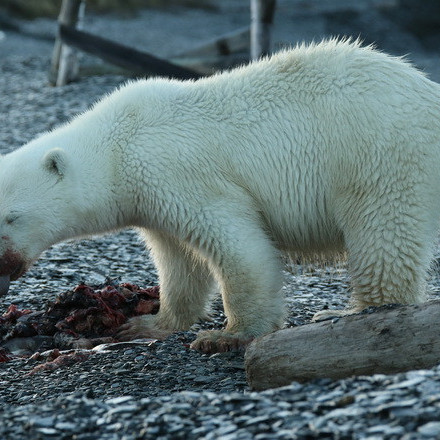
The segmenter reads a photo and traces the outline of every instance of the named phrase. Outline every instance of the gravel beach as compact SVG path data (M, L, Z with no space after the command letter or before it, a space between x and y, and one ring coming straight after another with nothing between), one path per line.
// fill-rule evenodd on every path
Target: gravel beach
M43 361L34 359L21 359L0 363L0 439L71 439L84 440L107 439L218 439L222 440L323 439L440 439L440 367L388 376L380 375L333 381L327 379L256 393L249 389L246 382L242 353L206 355L188 349L198 329L220 328L224 320L220 298L214 298L211 321L196 324L190 331L175 334L163 342L124 345L117 350L89 353L84 361L52 371L32 372ZM50 87L47 80L55 26L54 20L40 19L30 22L10 17L0 10L0 154L12 151L35 136L64 122L125 81L125 77L112 75L84 77L78 82L59 88ZM110 278L145 286L156 285L157 278L153 265L134 231L126 230L114 234L56 245L46 252L25 276L12 284L7 296L0 298L0 316L11 304L40 311L59 294L82 282L99 284ZM392 1L344 1L293 1L281 0L275 17L274 46L278 47L304 40L316 40L333 35L361 35L368 42L376 41L379 48L396 55L406 54L434 80L440 81L440 65L434 37L423 40L407 30L391 12ZM225 0L218 9L143 10L136 17L98 16L86 13L85 29L162 56L172 56L221 34L246 25L250 18L248 1ZM344 265L337 267L295 266L285 273L285 291L288 310L287 327L308 323L312 315L323 308L342 308L348 299L348 284ZM438 298L440 290L439 270L434 270L429 282L432 298ZM85 56L83 63L95 62Z

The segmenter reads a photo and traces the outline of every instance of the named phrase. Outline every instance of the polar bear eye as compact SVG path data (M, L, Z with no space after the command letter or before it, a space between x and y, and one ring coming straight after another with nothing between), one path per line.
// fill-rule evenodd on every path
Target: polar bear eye
M5 223L9 225L14 223L18 218L19 216L16 214L9 214L11 215L7 215L5 219Z

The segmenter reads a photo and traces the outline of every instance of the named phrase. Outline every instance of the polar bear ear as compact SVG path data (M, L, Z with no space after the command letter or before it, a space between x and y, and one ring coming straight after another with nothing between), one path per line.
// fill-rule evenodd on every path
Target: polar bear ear
M65 152L60 148L54 148L46 153L43 159L43 165L45 169L56 176L60 179L64 177L67 166L67 160Z

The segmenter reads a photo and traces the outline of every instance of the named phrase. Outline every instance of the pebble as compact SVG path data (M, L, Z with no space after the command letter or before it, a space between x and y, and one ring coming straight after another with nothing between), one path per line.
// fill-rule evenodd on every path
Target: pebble
M433 422L429 422L419 427L417 430L422 436L429 438L440 438L440 423L439 421L435 421Z

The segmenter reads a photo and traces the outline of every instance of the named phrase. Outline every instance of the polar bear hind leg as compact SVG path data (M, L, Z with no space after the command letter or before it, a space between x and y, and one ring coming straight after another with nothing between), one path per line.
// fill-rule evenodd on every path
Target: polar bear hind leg
M426 299L426 280L431 260L433 244L436 236L437 224L422 201L422 197L412 199L406 194L402 193L382 199L382 206L377 206L377 197L375 202L366 198L351 205L353 215L345 215L343 226L345 241L348 252L348 268L351 281L352 292L349 306L343 310L324 310L314 315L313 321L321 320L333 316L341 316L359 312L369 306L378 306L395 303L402 304L414 304L422 302ZM397 203L401 199L405 200L405 204ZM437 202L433 201L429 206L435 206Z

